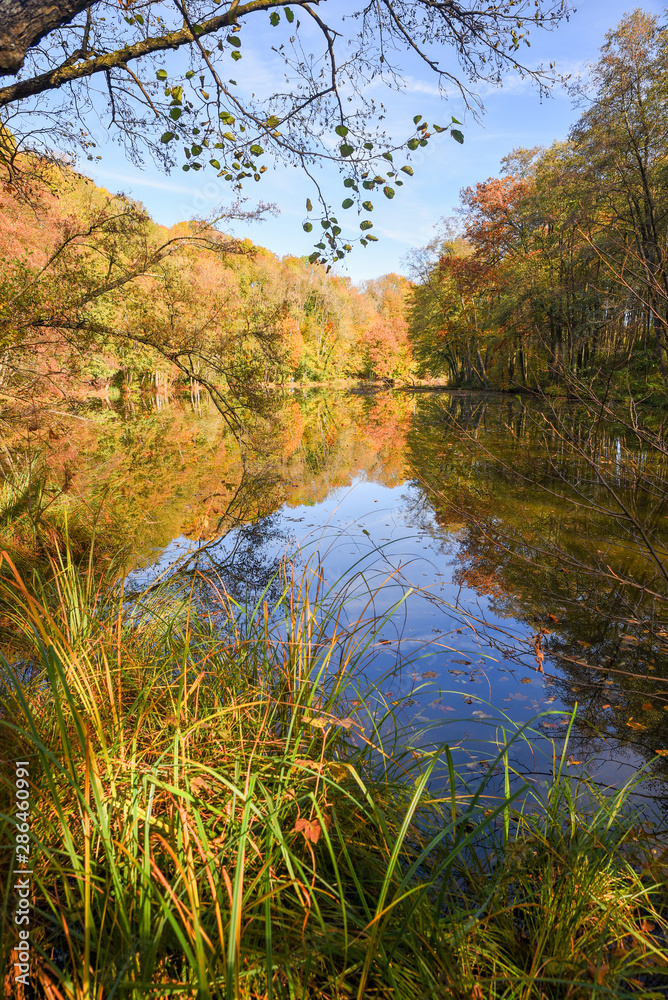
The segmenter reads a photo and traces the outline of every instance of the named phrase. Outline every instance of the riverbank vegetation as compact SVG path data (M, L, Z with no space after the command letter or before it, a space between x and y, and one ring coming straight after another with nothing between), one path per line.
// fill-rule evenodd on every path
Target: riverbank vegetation
M114 388L128 394L134 386L147 388L194 387L212 392L233 420L232 403L258 408L257 386L293 380L396 376L406 371L409 357L404 306L408 280L394 274L368 283L362 290L297 257L277 258L265 249L223 234L223 228L248 217L261 218L264 208L249 213L237 208L211 219L183 222L170 229L154 224L141 205L121 195L111 195L68 167L51 167L29 200L7 187L0 206L0 250L4 264L0 293L0 390L5 405L47 398L64 400Z
M416 284L411 313L411 341L419 373L448 374L452 384L474 388L537 389L567 393L569 374L594 383L599 391L665 402L668 385L668 262L666 256L668 233L666 158L668 151L668 34L656 16L637 10L607 34L599 61L591 68L587 84L575 89L583 109L568 138L547 148L515 149L503 160L503 176L480 181L462 191L459 217L445 225L439 237L415 261Z
M137 596L131 606L113 581L82 577L65 558L51 582L27 590L5 558L3 592L11 597L13 622L24 634L22 655L3 662L0 704L3 755L28 760L34 808L29 836L35 888L31 937L33 980L40 996L72 998L193 996L199 998L489 997L660 996L666 976L666 847L628 801L629 788L603 797L586 779L574 782L564 775L565 745L546 795L523 782L510 763L506 746L491 739L487 774L473 784L447 747L435 748L382 697L382 678L367 675L380 628L370 595L361 616L349 615L346 591L324 591L315 561L299 572L285 565L277 598L241 608L212 577L182 594L164 589ZM10 996L13 937L10 906L5 905L1 946ZM6 775L1 784L5 817L11 788Z

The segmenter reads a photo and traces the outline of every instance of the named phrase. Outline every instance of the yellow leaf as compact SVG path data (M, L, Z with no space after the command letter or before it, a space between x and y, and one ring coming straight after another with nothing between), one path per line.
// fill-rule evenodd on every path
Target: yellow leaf
M531 684L532 682L533 681L529 678L526 677L521 679L521 683L524 684Z

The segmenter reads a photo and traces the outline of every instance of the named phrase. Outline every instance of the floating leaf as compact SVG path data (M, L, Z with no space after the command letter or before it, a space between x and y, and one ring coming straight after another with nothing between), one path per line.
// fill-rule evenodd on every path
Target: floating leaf
M533 681L529 678L526 677L521 679L521 683L524 684L531 684L532 682Z
M650 703L645 703L640 707L645 711L649 711L653 710L653 705Z
M437 672L433 671L425 671L427 672L422 672L421 677L424 679L428 679L435 678L438 676Z

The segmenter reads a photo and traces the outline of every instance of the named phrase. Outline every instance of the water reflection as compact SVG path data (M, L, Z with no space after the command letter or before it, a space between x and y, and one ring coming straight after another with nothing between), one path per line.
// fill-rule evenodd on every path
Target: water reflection
M275 574L286 554L302 562L317 553L327 585L348 585L352 616L381 582L385 584L374 610L389 615L372 649L379 697L418 733L431 725L433 737L459 745L474 773L491 757L490 738L546 709L555 711L517 752L520 766L536 773L549 769L550 739L563 740L567 717L576 702L580 710L569 750L575 774L589 759L599 781L617 784L647 760L665 777L668 760L655 753L668 747L668 628L666 621L666 457L619 425L595 420L585 407L541 405L498 395L384 392L377 395L300 391L275 398L273 410L252 418L242 452L215 409L203 399L101 413L68 425L68 436L45 426L42 440L54 476L66 475L82 496L106 489L108 523L132 541L133 586L142 587L177 568L187 580L199 573L222 579L239 602L254 601L269 586L268 601L281 584Z

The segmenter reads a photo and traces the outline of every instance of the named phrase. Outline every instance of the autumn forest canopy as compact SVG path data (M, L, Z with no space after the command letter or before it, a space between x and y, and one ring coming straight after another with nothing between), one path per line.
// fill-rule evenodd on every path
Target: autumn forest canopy
M58 28L57 43L68 53L60 68L38 73L44 59L58 62L57 46L31 48L18 77L4 89L2 229L2 389L6 399L76 393L95 380L118 386L196 382L229 403L263 384L338 379L440 379L467 388L563 391L569 377L610 384L616 393L664 396L668 381L668 170L668 35L656 17L636 10L610 31L586 80L573 86L579 114L568 137L547 148L509 150L498 177L474 181L463 190L456 215L441 220L433 241L407 261L410 279L394 274L357 286L323 264L348 253L345 231L325 199L320 220L309 196L304 227L322 234L310 259L283 258L227 234L237 221L263 217L272 208L243 201L248 178L262 179L258 107L212 111L235 97L217 85L215 102L189 69L184 84L172 84L171 70L150 68L154 83L119 84L115 75L129 70L116 50L116 68L99 69L103 5L96 3L79 16L85 37L78 52L69 52L79 21ZM229 182L233 204L204 220L185 220L169 230L153 222L140 203L99 189L66 160L77 144L92 156L85 130L64 112L70 97L82 115L80 86L91 87L101 72L114 122L131 156L152 155L169 167L186 128L199 134L185 145L184 169L214 169ZM301 105L295 93L283 96L283 112L265 119L263 129L279 158L296 152L287 126L302 135L301 162L309 174L323 155L339 162L343 177L341 216L359 208L362 241L375 240L370 219L374 194L396 195L402 176L409 181L411 150L442 137L416 115L415 134L399 151L386 136L371 141L362 128L379 126L370 109L343 116L335 131L341 148L324 153L325 131L333 124L321 101L340 100L337 87L351 87L354 74ZM135 129L140 102L173 125L174 140ZM147 39L153 13L128 8L122 23ZM475 63L462 35L455 46L469 75L499 72L485 62ZM455 27L447 10L432 23L432 44ZM244 22L238 9L228 51L239 56ZM85 62L89 69L55 88L46 82ZM208 66L213 58L194 31L196 53ZM287 7L268 14L293 24L296 14ZM200 85L197 109L183 87ZM516 59L517 37L500 61ZM361 35L373 31L367 10ZM224 166L229 144L236 167ZM383 10L398 31L398 14ZM206 129L190 123L208 114ZM312 128L317 107L321 131Z

